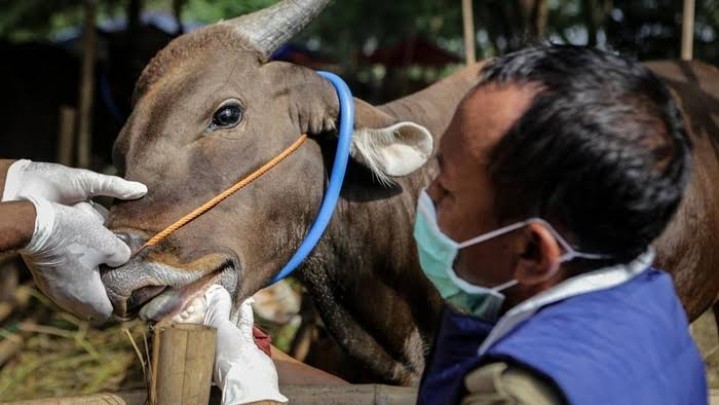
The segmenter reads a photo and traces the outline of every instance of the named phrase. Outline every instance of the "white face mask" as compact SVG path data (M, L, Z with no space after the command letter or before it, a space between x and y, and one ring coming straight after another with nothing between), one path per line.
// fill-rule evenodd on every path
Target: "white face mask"
M420 264L423 271L446 301L468 313L488 321L496 321L505 298L501 291L517 284L517 280L511 280L491 288L472 284L458 277L453 266L460 249L475 245L523 227L532 222L539 222L549 229L566 253L561 256L549 275L556 273L561 263L569 261L575 258L596 259L607 258L603 255L582 253L574 250L548 222L540 218L531 218L524 221L506 226L460 243L454 241L441 231L438 225L435 206L424 189L420 195L417 208L414 233L419 255Z

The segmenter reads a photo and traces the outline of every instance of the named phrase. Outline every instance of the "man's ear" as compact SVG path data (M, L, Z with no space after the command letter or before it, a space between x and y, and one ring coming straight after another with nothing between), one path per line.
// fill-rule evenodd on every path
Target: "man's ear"
M526 285L535 285L546 281L553 277L556 273L557 268L560 264L560 258L562 254L562 250L553 234L547 227L540 223L530 222L518 239L519 246L519 250L523 252L518 261L515 270L514 278L521 284Z
M351 150L351 154L354 159L367 167L383 182L391 182L390 178L409 175L421 167L431 158L434 144L431 133L424 126L408 121L398 121L386 113L361 100L355 99L355 128Z

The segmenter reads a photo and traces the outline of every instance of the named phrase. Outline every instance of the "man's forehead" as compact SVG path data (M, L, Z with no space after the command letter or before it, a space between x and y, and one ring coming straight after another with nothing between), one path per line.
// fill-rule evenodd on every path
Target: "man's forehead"
M459 106L455 120L456 127L452 139L448 139L452 144L456 142L465 150L475 157L482 157L496 145L504 135L522 116L539 90L538 86L530 84L486 84L472 90Z

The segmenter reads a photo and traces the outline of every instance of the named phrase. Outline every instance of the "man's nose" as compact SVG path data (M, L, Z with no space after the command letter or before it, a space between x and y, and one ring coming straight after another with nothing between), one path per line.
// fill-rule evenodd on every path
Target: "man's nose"
M115 235L125 243L129 246L133 254L137 252L144 244L146 241L146 239L138 234L122 232L116 232Z

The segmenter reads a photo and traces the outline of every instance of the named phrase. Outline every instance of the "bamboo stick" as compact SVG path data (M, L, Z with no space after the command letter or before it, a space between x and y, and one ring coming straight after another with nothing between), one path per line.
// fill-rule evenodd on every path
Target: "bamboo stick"
M475 64L476 60L475 33L474 26L474 17L473 13L472 0L462 0L463 23L464 27L464 33L465 55L467 65Z
M416 388L381 385L331 385L327 386L321 385L285 385L280 387L281 392L289 398L291 404L320 404L329 405L333 404L350 405L378 404L395 405L408 405L416 403L417 395ZM100 394L84 397L45 399L9 403L9 405L73 405L77 404L88 405L104 405L109 403L121 405L141 405L145 403L146 394L142 391L112 394ZM213 398L212 404L219 403Z
M77 161L79 167L85 168L89 167L91 163L92 127L92 106L94 94L94 79L96 35L95 28L96 0L85 0L85 21L83 37L83 55L79 99Z
M379 385L322 386L305 385L307 386L290 385L281 387L281 391L289 398L291 404L322 404L326 405L337 404L347 405L372 404L400 405L416 403L416 390L408 387L398 387ZM144 405L147 397L145 391L134 391L130 392L112 394L106 393L80 397L54 398L21 401L6 403L10 405L105 405L109 404L124 405ZM714 405L719 405L719 390L711 389L708 394L709 404ZM212 404L219 403L213 400Z
M694 27L695 17L695 0L684 0L682 31L681 54L681 60L693 60Z
M152 369L150 391L150 404L169 404L184 405L207 404L209 400L216 344L216 330L203 325L187 324L168 324L156 324L153 342Z
M56 162L68 166L72 166L73 151L73 147L75 135L75 125L77 113L76 109L66 106L62 106L60 110L60 120L58 138L58 144Z

